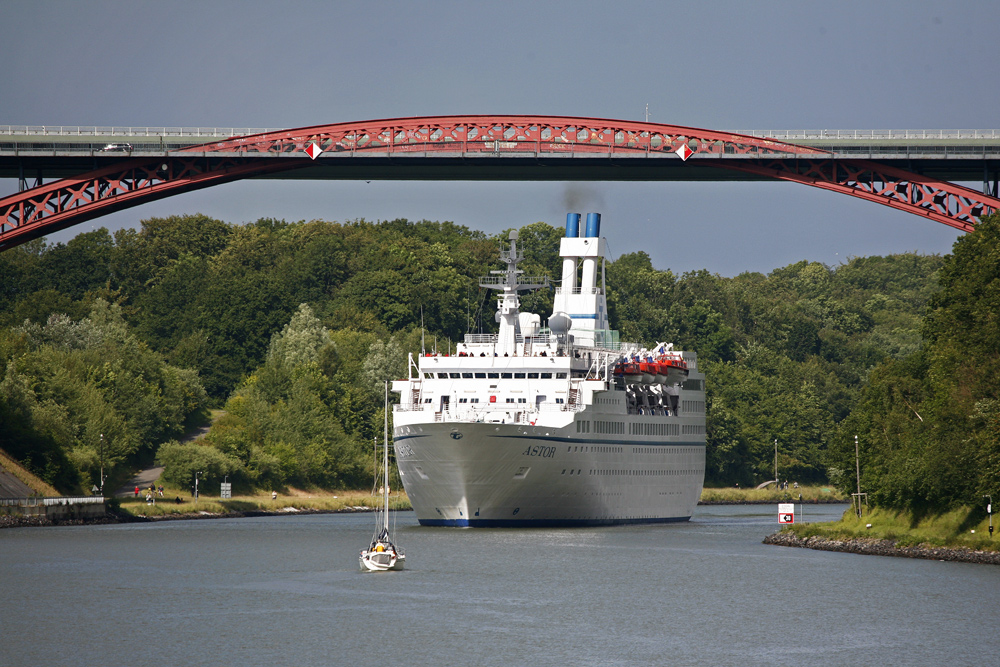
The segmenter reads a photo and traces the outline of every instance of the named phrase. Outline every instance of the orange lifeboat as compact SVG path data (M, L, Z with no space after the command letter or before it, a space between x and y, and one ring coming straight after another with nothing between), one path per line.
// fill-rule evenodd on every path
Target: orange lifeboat
M683 359L674 356L662 357L657 362L660 372L664 377L663 383L669 385L673 385L684 381L688 376L688 371L686 363Z

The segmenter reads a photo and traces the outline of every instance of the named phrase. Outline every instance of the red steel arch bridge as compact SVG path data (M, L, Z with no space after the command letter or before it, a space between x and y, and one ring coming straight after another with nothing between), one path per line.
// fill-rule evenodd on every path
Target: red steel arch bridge
M1000 130L728 132L643 122L567 117L481 115L426 117L363 121L282 130L151 128L87 128L0 126L0 178L17 179L19 192L0 199L0 251L105 214L181 193L247 178L370 180L542 180L562 181L641 180L784 180L838 192L902 210L968 232L981 218L1000 208L997 183L1000 172ZM982 191L957 184L981 181Z

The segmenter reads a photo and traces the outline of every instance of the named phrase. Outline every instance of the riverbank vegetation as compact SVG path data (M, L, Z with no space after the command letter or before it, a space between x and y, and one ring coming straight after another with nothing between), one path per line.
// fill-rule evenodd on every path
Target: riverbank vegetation
M849 502L849 498L837 489L830 486L822 486L802 485L796 488L779 489L772 485L763 489L734 487L704 488L701 495L700 501L704 504L756 504L779 503L842 503Z
M495 295L479 288L477 277L496 267L500 239L448 222L286 222L267 218L241 226L197 215L145 219L138 230L84 232L64 244L35 241L0 254L0 437L13 457L65 494L79 492L98 482L101 461L114 480L124 480L133 468L158 462L166 466L166 483L186 489L197 471L213 486L227 477L241 495L274 488L367 488L374 474L373 442L382 432L383 381L407 373L407 354L431 348L446 354L466 332L492 332ZM765 273L744 273L730 279L699 270L681 275L653 267L648 254L637 249L608 264L610 320L624 340L667 341L696 352L708 379L707 486L752 486L774 477L774 441L778 440L778 476L793 482L850 491L854 432L862 434L863 483L877 503L897 504L912 485L935 503L946 496L928 489L960 488L955 494L979 493L978 485L951 484L964 466L991 465L989 435L996 426L996 394L971 389L970 381L996 369L987 352L994 339L980 337L978 326L989 323L989 309L972 313L951 287L974 292L985 274L969 283L955 260L915 254L854 258L834 267L803 261ZM519 229L527 274L561 275L558 247L562 230L539 221ZM523 309L549 315L553 292L544 290L523 296ZM207 421L209 408L225 410L203 438L184 443L182 434ZM968 315L965 334L945 334L944 324ZM969 339L982 353L964 361L960 344ZM956 437L962 425L973 425L974 443ZM902 459L890 459L914 433L917 437ZM938 273L944 273L946 294L939 297ZM931 419L951 419L952 427L933 426ZM919 480L909 475L917 453ZM931 298L933 317L921 324ZM937 473L937 460L950 459Z
M269 493L260 493L236 496L229 499L220 499L216 493L201 494L197 502L187 493L182 494L176 489L165 487L164 497L157 496L151 501L145 500L145 491L136 498L116 499L113 510L117 514L131 517L160 518L186 518L206 515L223 516L238 516L257 513L286 514L317 512L363 512L372 511L381 504L382 497L367 491L309 492L291 489L275 498ZM406 495L393 492L390 496L390 510L412 510Z
M784 527L781 532L789 532L803 539L816 536L832 540L873 539L890 541L898 548L926 545L933 547L960 548L994 551L1000 550L1000 536L990 538L988 518L981 512L968 508L956 508L937 513L931 513L916 517L912 511L876 507L866 509L859 517L853 508L847 510L840 521L827 523L804 523Z

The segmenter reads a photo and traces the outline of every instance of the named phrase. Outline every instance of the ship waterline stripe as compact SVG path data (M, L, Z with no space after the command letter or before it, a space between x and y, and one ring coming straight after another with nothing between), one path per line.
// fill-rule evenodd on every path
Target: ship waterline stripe
M443 527L576 527L663 523L677 523L691 520L689 515L678 517L644 518L606 518L584 519L532 519L528 520L492 519L418 519L420 525Z
M705 447L705 442L669 442L636 440L632 441L605 439L588 439L568 437L544 436L528 434L520 435L491 435L485 436L491 438L518 439L561 442L569 444L591 444L614 445L643 446L684 447ZM393 438L394 442L400 442L408 439L432 437L432 434L413 434Z

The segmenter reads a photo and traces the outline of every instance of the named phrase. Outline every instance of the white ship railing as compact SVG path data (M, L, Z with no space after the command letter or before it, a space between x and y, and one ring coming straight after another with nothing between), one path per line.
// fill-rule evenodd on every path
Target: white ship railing
M538 285L543 283L547 285L548 276L524 276L518 275L516 285L521 286ZM479 278L479 285L485 287L503 286L507 284L507 280L506 276L484 276Z
M463 343L468 344L496 344L498 341L498 334L465 334ZM533 345L535 344L542 345L548 345L554 340L549 334L540 334L529 337ZM518 334L516 337L516 344L522 344L525 342L525 336Z

